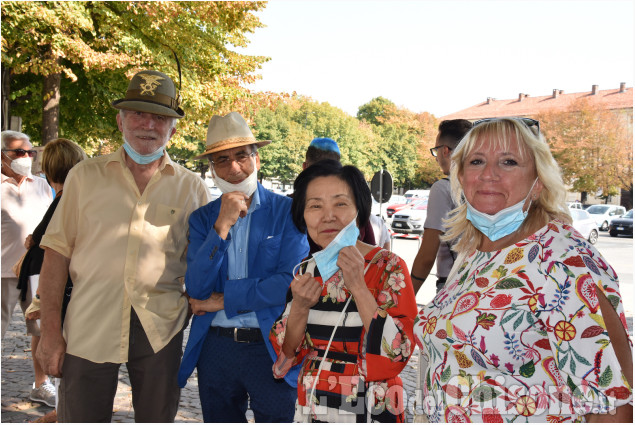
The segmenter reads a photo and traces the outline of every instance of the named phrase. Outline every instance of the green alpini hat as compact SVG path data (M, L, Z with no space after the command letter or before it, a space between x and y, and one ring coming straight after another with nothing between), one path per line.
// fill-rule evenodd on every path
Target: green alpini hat
M160 72L153 70L144 70L135 74L129 84L128 89L123 99L113 101L111 105L117 109L145 112L177 118L181 118L185 115L183 111L179 106L180 96L177 95L174 83L170 77Z

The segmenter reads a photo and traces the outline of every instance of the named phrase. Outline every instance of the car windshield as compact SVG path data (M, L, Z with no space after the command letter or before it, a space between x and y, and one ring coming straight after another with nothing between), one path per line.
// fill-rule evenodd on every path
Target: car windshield
M633 210L629 210L622 218L631 218L632 220L633 216Z
M601 205L593 205L587 209L587 212L591 214L603 214L607 212L610 207L611 206Z

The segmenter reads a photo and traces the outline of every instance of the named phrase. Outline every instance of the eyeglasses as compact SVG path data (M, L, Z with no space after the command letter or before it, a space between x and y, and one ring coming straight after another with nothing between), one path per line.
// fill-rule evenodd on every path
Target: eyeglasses
M220 157L216 160L209 160L213 167L221 169L223 168L227 168L231 166L232 162L236 162L241 166L245 164L249 158L255 156L257 152L246 153L241 151L232 158L225 156Z
M2 152L13 152L15 153L17 157L30 156L28 157L35 158L37 155L37 151L35 150L14 149L3 149Z
M433 157L437 157L438 153L437 150L443 147L447 147L450 151L453 149L446 145L440 145L432 148L430 148L430 153L431 153Z
M539 121L531 118L521 117L506 117L507 119L511 119L515 120L520 121L524 124L529 128L536 126L538 133L540 133L540 125ZM502 118L485 118L487 119L482 119L474 122L472 128L473 128L480 124L493 121L499 120Z

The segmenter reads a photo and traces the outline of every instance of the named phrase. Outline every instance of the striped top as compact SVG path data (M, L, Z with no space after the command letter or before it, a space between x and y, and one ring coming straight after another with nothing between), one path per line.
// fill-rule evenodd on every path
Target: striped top
M292 303L290 290L284 312L274 324L270 334L270 339L279 357L274 365L274 377L281 378L293 365L302 363L298 384L298 409L295 419L304 422L314 420L333 422L403 422L405 405L401 380L398 376L406 364L413 350L413 322L417 312L415 297L406 264L401 258L386 250L375 248L365 256L366 267L365 280L379 307L372 320L368 333L365 329L354 300L346 304L351 295L345 286L341 269L325 283L319 302L310 310L304 339L291 363L281 351L286 329L286 323ZM313 384L330 338L345 306L346 311L335 334L317 383L312 404L309 400ZM321 283L321 278L313 260L309 261L302 273L309 272Z

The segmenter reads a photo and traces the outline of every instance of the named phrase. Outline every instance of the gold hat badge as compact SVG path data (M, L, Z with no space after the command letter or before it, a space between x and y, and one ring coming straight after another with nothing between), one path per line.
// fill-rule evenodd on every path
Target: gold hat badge
M159 75L143 74L139 74L137 75L145 81L139 85L142 90L140 94L145 95L155 96L154 90L162 84L158 81L165 79Z

